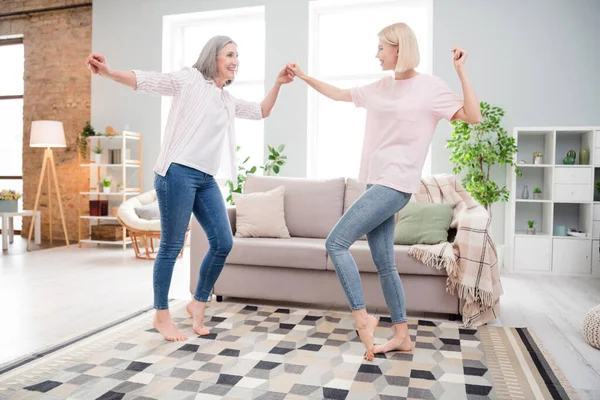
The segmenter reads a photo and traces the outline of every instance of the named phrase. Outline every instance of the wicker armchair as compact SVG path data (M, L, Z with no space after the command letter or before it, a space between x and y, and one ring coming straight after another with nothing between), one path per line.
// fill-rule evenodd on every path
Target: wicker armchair
M149 204L156 201L156 190L151 190L135 197L128 199L119 206L117 217L119 223L129 231L136 257L142 259L147 259L154 260L159 249L154 247L154 243L155 239L160 239L161 234L160 219L151 220L143 219L138 216L134 208ZM187 228L184 244L178 257L182 257L187 240L189 235L190 227Z

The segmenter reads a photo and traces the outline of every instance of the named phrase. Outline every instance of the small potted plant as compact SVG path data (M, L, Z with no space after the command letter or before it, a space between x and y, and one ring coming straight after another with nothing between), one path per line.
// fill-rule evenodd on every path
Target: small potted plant
M103 189L103 193L110 193L111 189L112 180L111 177L106 177L101 181Z
M540 188L538 187L537 186L534 190L533 195L533 199L536 200L541 200L542 198L542 192Z
M527 223L528 225L527 234L534 235L536 234L535 226L535 221L531 220L530 219Z
M0 212L18 212L18 200L22 195L13 190L4 189L0 193ZM5 227L2 228L5 229Z
M80 134L76 139L76 142L78 146L81 158L84 160L88 157L87 139L92 136L97 136L95 131L88 121L85 125Z
M533 163L536 164L543 164L543 154L540 152L534 152L533 155Z
M97 164L101 164L101 153L103 152L103 148L100 146L96 146L93 151L94 153L94 162Z

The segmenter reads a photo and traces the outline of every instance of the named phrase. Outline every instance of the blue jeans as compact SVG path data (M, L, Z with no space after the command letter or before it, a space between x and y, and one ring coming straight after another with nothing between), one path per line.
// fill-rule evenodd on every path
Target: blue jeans
M412 195L383 186L369 184L366 191L357 199L337 223L326 240L326 249L333 262L339 279L353 311L366 308L359 272L355 262L349 251L349 247L362 236L366 234L371 253L378 272L382 289L387 306L394 324L401 323L407 321L404 290L395 265L394 244L395 214L405 206Z
M168 296L174 265L183 245L192 212L206 233L209 243L209 249L200 267L199 279L194 298L201 302L207 302L213 287L222 270L226 259L233 245L232 233L224 199L216 181L212 176L195 169L172 163L164 177L156 174L154 183L160 210L161 224L161 237L159 250L155 261L153 281L154 289L154 309L168 309Z

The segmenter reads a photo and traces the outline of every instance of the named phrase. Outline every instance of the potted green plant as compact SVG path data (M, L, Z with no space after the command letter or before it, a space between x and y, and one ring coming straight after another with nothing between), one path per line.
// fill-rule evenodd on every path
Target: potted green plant
M504 128L500 124L505 111L501 108L494 106L482 101L480 105L482 119L479 124L469 124L458 119L451 122L454 128L451 139L449 139L446 146L450 151L450 162L454 165L453 170L455 174L465 173L461 182L470 195L491 213L491 205L498 201L508 201L510 195L506 186L500 187L491 177L492 167L499 167L507 165L513 166L518 177L522 176L521 172L514 161L517 148L514 138L509 136Z
M539 152L534 152L533 155L533 164L543 164L543 153Z
M111 189L112 179L111 177L106 177L101 180L102 187L103 189L103 193L110 193Z
M527 221L528 226L527 233L527 234L534 235L536 234L535 226L535 221L531 220Z
M76 141L80 154L82 159L86 160L88 156L87 143L87 138L93 136L97 136L95 131L88 121L85 125Z
M267 145L269 153L268 160L265 165L260 168L264 170L266 176L275 175L280 172L280 168L284 165L287 159L287 156L281 154L285 148L285 145L281 144L277 149Z
M95 147L93 151L94 153L94 162L97 164L101 164L101 155L103 151L103 148L99 145Z
M537 188L534 188L533 197L534 200L541 200L542 198L542 192L540 188L539 187L535 187Z
M227 180L225 184L229 190L229 194L225 201L234 206L233 193L242 193L247 174L254 174L259 168L263 170L266 175L278 175L281 167L286 164L287 156L281 155L286 145L281 145L276 148L269 146L267 146L269 153L268 159L265 165L259 167L255 166L249 168L245 166L251 157L248 157L241 162L238 163L237 188L234 189L233 183L231 180ZM237 151L240 151L240 146L237 146Z
M13 190L4 189L0 193L0 212L18 212L18 200L21 196L21 194ZM2 228L5 229L5 227Z

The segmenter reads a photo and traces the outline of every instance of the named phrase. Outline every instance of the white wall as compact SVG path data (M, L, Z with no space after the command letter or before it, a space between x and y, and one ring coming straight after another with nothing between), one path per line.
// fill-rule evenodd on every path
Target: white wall
M539 125L600 125L600 51L596 41L600 36L600 2L596 0L504 0L501 4L496 0L434 0L433 37L433 71L459 92L460 85L452 66L450 50L456 44L469 50L468 70L480 99L503 107L506 112L503 125L511 133L514 126ZM95 0L93 4L93 50L105 54L112 68L161 70L162 16L167 15L260 5L266 5L266 85L268 89L278 71L286 62L294 60L306 66L308 62L308 0ZM153 166L158 154L160 143L160 99L139 94L109 81L94 76L92 80L92 124L99 129L111 125L120 131L126 124L144 135L144 190L153 187ZM289 162L281 173L288 176L305 176L307 141L306 134L307 88L302 82L297 82L284 87L272 115L265 123L265 144L285 144ZM432 155L434 173L451 172L445 143L451 132L450 126L441 122L433 142ZM494 219L494 236L499 243L503 243L504 205L493 207ZM495 175L504 182L504 170Z
M433 73L441 77L455 90L461 89L450 59L450 49L458 44L471 52L467 61L469 74L480 100L502 107L506 113L502 125L511 134L514 126L579 125L600 125L600 22L600 0L505 0L501 2L492 0L434 0L433 34L434 42ZM451 133L450 127L440 124L433 141L432 173L451 172L451 168L445 144ZM494 239L499 243L504 243L504 202L492 207ZM498 182L505 182L505 169L495 173Z

